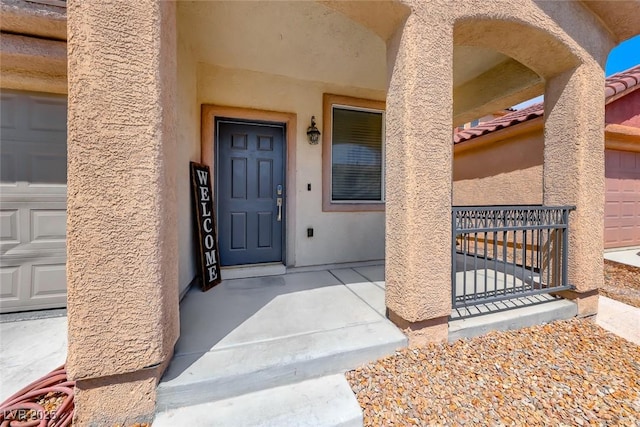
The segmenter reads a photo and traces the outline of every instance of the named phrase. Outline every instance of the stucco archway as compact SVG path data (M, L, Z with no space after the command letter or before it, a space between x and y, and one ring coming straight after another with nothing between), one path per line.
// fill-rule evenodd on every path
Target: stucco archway
M420 2L405 2L413 9L403 28L387 43L391 76L387 104L387 124L386 301L390 318L407 331L413 342L445 339L450 308L451 238L451 171L452 157L451 130L454 124L479 117L494 109L507 107L545 91L547 105L544 184L546 205L576 205L571 227L569 280L576 286L578 299L587 299L578 307L581 314L595 313L596 291L602 279L602 215L601 208L603 159L589 152L603 152L603 109L601 99L604 74L602 69L603 53L613 46L609 33L595 22L592 14L579 4L569 3L541 6L532 1L519 5L517 11L501 2L469 2L460 3L424 4ZM453 49L457 45L489 48L504 55L506 60L459 86L454 81Z

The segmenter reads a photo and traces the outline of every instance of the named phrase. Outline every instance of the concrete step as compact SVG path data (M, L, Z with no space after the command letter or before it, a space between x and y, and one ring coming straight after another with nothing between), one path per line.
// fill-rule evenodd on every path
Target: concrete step
M175 357L157 389L157 411L214 401L333 374L339 374L392 353L397 349L406 345L406 337L391 323L381 318L377 321L291 336L216 349L203 353L179 355Z
M362 412L355 397L343 375L332 375L293 384L247 394L233 398L174 409L158 414L153 423L153 427L200 426L231 426L235 427L264 426L282 427L291 426L322 426L361 427L363 423Z
M577 316L577 305L569 300L559 299L544 294L536 297L543 301L537 304L505 309L501 311L492 312L486 307L480 307L476 310L471 309L467 311L482 313L478 316L452 319L449 323L449 334L447 339L451 342L463 338L471 338L486 334L491 331L500 330L509 330L518 329L559 320L568 319ZM519 302L515 300L499 302L491 305L505 307L518 306Z

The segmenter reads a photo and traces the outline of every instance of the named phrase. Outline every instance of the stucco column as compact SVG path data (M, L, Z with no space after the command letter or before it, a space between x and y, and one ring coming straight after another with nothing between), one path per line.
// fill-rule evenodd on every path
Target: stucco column
M451 309L451 188L452 166L452 67L453 37L452 24L411 15L404 26L389 43L388 50L390 81L387 99L386 140L386 301L389 318L408 333L411 345L447 339L448 330L447 319Z
M568 282L576 287L576 291L562 294L576 300L580 316L597 313L597 291L603 284L603 251L604 193L605 176L604 171L604 74L602 68L595 63L588 63L566 72L547 81L545 93L545 107L544 192L544 205L576 205L576 210L570 214Z
M171 356L179 331L178 305L175 173L176 117L174 109L176 78L175 3L154 0L114 1L70 0L67 7L69 79L68 120L68 177L67 262L69 341L67 365L69 377L77 381L75 425L131 425L136 422L151 421L154 412L156 383Z

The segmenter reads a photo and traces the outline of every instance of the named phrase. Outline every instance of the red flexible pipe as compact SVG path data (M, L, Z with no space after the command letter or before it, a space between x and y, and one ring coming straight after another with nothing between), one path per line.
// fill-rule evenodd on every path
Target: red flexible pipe
M75 381L67 381L66 370L62 366L23 388L0 404L0 427L65 427L71 424L73 417L74 404L73 404ZM62 403L56 408L55 412L50 412L37 402L49 393L54 393L64 396Z

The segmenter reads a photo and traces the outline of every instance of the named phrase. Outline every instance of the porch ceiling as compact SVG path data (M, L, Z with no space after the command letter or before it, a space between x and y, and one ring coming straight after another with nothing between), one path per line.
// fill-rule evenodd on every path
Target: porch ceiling
M394 2L340 2L328 1L306 2L285 2L182 2L178 4L179 17L178 22L180 37L187 40L198 62L234 69L240 69L285 76L307 81L320 81L350 87L369 88L382 91L387 89L387 63L385 38L393 32L404 18L405 8ZM536 74L507 56L494 50L478 46L455 45L453 55L454 114L456 123L472 120L488 112L510 106L541 92L540 79Z
M483 51L488 49L456 46L454 50L454 82L453 125L457 126L473 120L489 113L509 107L536 96L544 92L544 80L531 70L517 61L498 53L504 60L495 65L490 61L490 57L473 58L474 55L481 55ZM465 57L462 64L456 62L456 50L465 47L464 51L475 52L470 59ZM469 79L461 79L461 83L455 79L456 71L460 69L464 72L469 69L474 72L467 71L465 77L469 76ZM469 62L475 59L470 69L464 62ZM478 53L473 49L479 49Z
M178 25L179 37L190 46L197 62L233 69L283 76L303 81L322 82L343 86L364 88L382 91L386 89L386 43L377 34L340 12L314 1L240 2L178 2Z
M458 87L470 81L508 60L510 58L494 50L481 47L456 45L453 51L453 62L454 66L453 70L454 86Z
M640 0L625 0L613 1L591 0L583 0L582 3L590 10L595 13L613 35L618 43L628 39L640 33L640 4Z
M369 0L357 1L331 0L315 0L318 2L331 9L338 11L372 31L385 41L389 39L404 20L408 16L410 12L409 8L395 1L381 1L377 0L373 1Z

